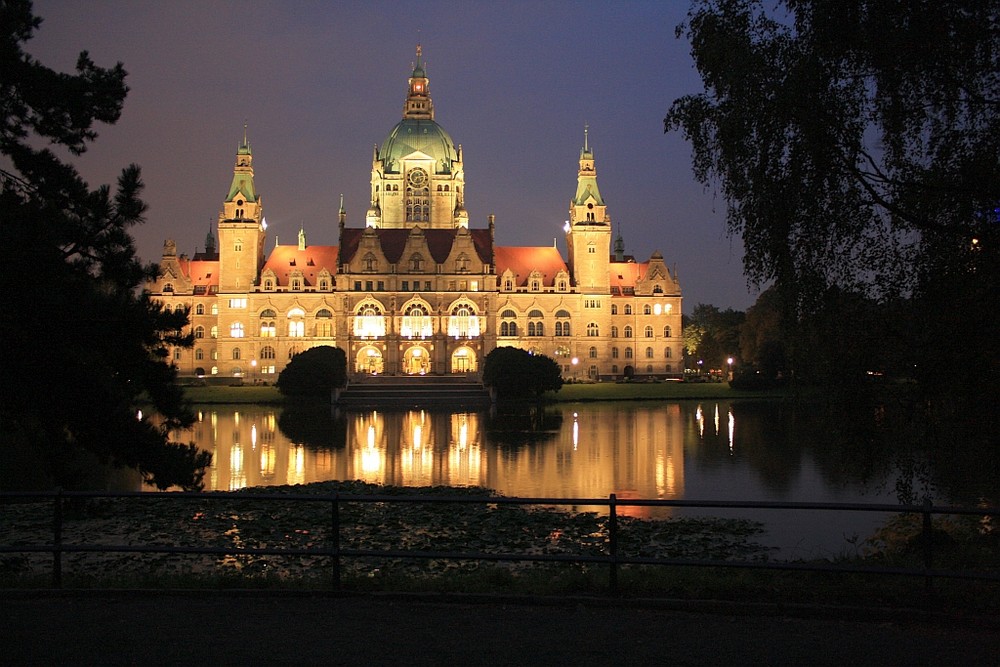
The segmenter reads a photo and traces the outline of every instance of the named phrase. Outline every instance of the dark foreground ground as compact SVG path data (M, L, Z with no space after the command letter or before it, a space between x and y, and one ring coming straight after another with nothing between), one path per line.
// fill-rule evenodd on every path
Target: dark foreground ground
M892 614L817 613L798 609L793 616L767 606L694 611L696 605L673 608L630 603L626 606L585 601L478 601L376 596L342 597L320 595L139 593L50 595L0 591L0 663L14 665L321 665L668 665L1000 665L1000 623L995 619L945 619Z

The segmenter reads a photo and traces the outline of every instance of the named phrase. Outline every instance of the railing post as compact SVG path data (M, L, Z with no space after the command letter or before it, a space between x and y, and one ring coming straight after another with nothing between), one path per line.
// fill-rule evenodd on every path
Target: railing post
M341 586L340 538L340 521L339 492L334 492L332 500L331 534L332 548L333 585L335 590L340 590Z
M62 582L62 543L63 521L63 494L62 489L59 489L55 497L53 520L53 561L52 582L53 588L60 589Z
M933 538L932 519L932 503L930 497L925 497L923 503L922 522L923 554L924 568L926 573L925 580L925 586L929 591L933 586L932 577L929 573L933 567L933 547L932 542Z
M617 595L618 591L618 534L616 504L616 494L612 493L609 497L609 547L610 555L609 590L611 595Z

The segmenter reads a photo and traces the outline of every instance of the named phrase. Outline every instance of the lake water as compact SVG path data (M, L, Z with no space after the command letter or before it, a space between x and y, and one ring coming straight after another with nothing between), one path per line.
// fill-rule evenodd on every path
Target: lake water
M506 496L558 498L605 498L613 492L620 498L755 501L897 503L893 474L878 476L848 448L832 448L826 434L799 428L801 415L792 420L786 409L769 403L683 402L557 404L531 416L508 416L474 412L390 411L303 411L273 406L212 406L202 410L192 432L181 435L213 454L213 464L205 476L205 490L223 490L335 480L354 480L404 486L483 486ZM705 515L746 517L765 522L768 532L762 542L778 548L783 557L820 557L853 553L858 540L869 536L888 517L871 513L817 511L737 510L621 507L621 513L651 517Z

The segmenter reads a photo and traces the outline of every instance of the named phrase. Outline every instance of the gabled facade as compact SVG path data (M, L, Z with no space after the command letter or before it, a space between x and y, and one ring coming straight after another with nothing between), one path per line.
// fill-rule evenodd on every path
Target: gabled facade
M374 151L371 170L371 199L363 226L350 227L341 201L338 246L310 246L302 229L296 245L273 245L269 252L262 202L254 181L253 158L246 132L237 150L234 176L217 221L218 245L210 231L204 252L191 259L177 253L173 240L165 242L159 279L147 288L171 309L190 309L195 348L172 351L181 375L215 375L272 381L294 355L316 345L333 345L345 350L352 373L435 374L478 372L487 353L497 346L515 346L556 358L568 379L609 380L632 376L670 377L682 374L681 287L657 250L645 263L626 256L620 235L611 251L611 219L600 191L587 129L580 154L576 192L571 199L566 230L567 258L557 248L496 246L493 215L481 229L470 226L464 199L465 188L462 150L436 122L420 48L409 81L402 119Z

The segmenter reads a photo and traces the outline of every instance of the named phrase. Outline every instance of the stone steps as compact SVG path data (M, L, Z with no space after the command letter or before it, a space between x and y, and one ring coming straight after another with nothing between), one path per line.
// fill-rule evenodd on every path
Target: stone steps
M337 405L348 407L370 407L402 409L424 407L484 407L490 404L489 393L475 376L453 375L429 376L363 376L355 379L341 392Z

